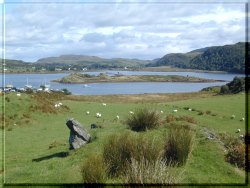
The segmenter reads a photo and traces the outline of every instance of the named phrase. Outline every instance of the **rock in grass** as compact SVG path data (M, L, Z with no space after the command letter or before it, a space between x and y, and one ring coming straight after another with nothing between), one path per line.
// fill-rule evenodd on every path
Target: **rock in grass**
M69 139L70 149L77 149L81 147L89 142L91 137L90 136L90 135L84 128L80 123L72 118L70 118L66 123L67 126L70 130L70 134Z

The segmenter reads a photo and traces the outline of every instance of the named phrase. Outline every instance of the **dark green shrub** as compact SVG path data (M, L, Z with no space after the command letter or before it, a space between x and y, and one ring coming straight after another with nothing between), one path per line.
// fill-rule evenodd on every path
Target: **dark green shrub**
M5 97L5 100L8 102L10 102L10 98L9 97Z
M102 155L93 155L88 158L84 164L81 169L81 173L83 178L84 183L105 183L106 179L107 179L106 174L106 167L104 164L103 160Z
M210 109L209 111L208 109L206 112L207 115L210 115L211 113Z
M198 115L203 115L206 114L202 111L198 111Z
M194 141L195 134L191 127L186 125L177 125L177 124L171 126L169 131L168 136L165 142L165 147L164 156L168 162L169 161L179 164L177 165L182 165L186 163L187 160L190 153L191 153Z
M160 115L160 114L155 111L144 108L145 109L140 109L135 112L135 114L133 114L127 119L126 123L129 127L131 130L139 132L140 131L145 131L151 129L153 129L159 127L161 122Z
M62 92L66 95L71 95L71 93L68 89L64 88L63 90L62 88Z

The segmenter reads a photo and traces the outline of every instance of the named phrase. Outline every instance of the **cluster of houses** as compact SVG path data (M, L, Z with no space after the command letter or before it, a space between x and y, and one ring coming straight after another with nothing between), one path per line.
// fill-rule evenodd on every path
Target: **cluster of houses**
M0 87L0 93L5 92L5 93L8 92L24 92L28 91L39 92L49 92L54 90L50 89L50 85L46 84L42 85L38 88L33 88L33 86L28 84L27 83L24 87L20 88L15 87L11 84L8 84L4 87Z

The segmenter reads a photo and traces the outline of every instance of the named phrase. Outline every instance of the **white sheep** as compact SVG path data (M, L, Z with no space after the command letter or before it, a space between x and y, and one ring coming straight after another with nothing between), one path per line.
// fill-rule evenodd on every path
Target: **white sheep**
M238 133L242 130L238 129L237 128L236 133Z
M18 97L22 95L19 93L16 94Z
M99 113L96 113L96 117L99 118L101 117L101 113L97 112Z
M57 104L60 106L63 104L60 102Z
M86 115L89 115L91 113L88 111L87 110Z
M189 107L188 111L192 111L191 107L190 109Z
M173 111L174 113L178 113L176 112L179 110L175 109Z
M160 112L161 113L163 113L162 109Z
M59 105L57 104L55 104L55 108L59 107Z
M134 112L133 111L129 111L130 114L134 114Z
M242 139L244 138L244 135L241 134L239 137Z
M240 121L244 121L245 120L244 116Z
M117 115L116 118L118 121L120 119L119 115Z
M102 103L103 107L104 106L108 105L106 103Z
M232 114L231 119L235 119L235 117L237 116L233 115Z

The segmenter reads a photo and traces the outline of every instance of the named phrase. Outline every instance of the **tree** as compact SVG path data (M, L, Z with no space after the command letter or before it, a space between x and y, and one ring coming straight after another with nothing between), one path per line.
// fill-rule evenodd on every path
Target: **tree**
M226 94L230 93L229 88L227 85L223 85L222 87L221 85L220 93L222 94Z

